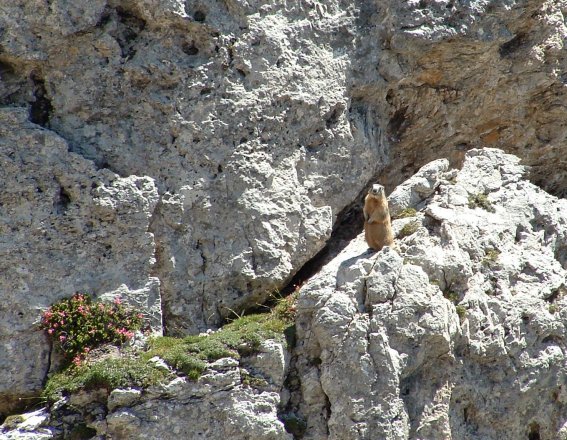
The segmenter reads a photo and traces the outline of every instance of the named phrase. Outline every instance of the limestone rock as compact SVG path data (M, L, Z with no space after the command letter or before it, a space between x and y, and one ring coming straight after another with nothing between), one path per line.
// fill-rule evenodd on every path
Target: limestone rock
M353 81L361 110L381 116L375 125L382 129L389 145L388 156L393 159L381 180L392 187L414 174L421 165L442 157L448 158L453 166L460 164L467 150L489 146L501 148L522 158L531 168L531 179L553 194L563 196L567 193L565 155L565 139L567 133L559 121L565 119L565 110L555 104L565 100L564 76L560 67L565 64L565 10L563 2L550 2L542 0L466 1L435 0L402 2L391 0L384 3L365 2L359 26L366 31L359 46L358 71Z
M53 438L53 432L44 426L49 421L49 412L43 408L26 414L8 417L0 427L0 437L4 440L45 440Z
M180 377L167 384L144 390L127 389L111 391L106 406L100 404L103 400L99 391L84 392L81 399L70 400L64 399L52 406L50 414L44 410L38 412L42 417L33 430L29 422L27 431L23 422L5 429L0 437L9 439L54 438L72 438L74 430L80 425L98 438L123 439L139 438L172 440L182 438L231 439L292 440L277 416L280 400L278 392L260 390L243 384L238 361L221 359L210 365L210 369L195 382ZM33 414L23 414L22 420L32 420ZM25 437L29 434L38 437Z
M2 230L0 293L0 371L7 371L0 381L1 408L14 397L36 393L47 369L48 348L42 336L31 330L43 307L79 288L101 295L123 295L144 308L155 326L163 320L169 334L197 333L221 324L225 318L264 301L270 292L287 284L294 274L325 245L342 209L349 207L372 178L392 188L427 163L445 156L453 166L461 163L467 150L493 145L518 155L531 167L530 179L556 195L566 195L565 131L565 9L563 3L540 0L400 1L303 0L294 3L271 0L182 1L178 0L4 0L0 2L0 142L8 157L2 158ZM477 276L466 263L468 249L449 247L442 263L430 258L420 267L446 285L441 273L464 271L466 281ZM450 203L466 208L469 194L465 184L447 196ZM439 181L426 179L421 190L402 203L419 203ZM565 262L567 251L563 238L555 244L556 261ZM441 205L428 211L428 219L451 214ZM416 258L431 244L417 243L414 250ZM498 183L486 180L484 190Z
M161 333L161 310L158 280L151 274L154 261L154 236L148 230L151 214L158 200L157 190L151 178L132 176L122 178L107 170L97 170L90 161L68 151L65 141L53 133L29 122L27 112L19 109L0 109L0 173L4 189L0 194L0 262L2 302L0 306L0 389L0 413L5 412L18 402L17 398L38 392L50 367L50 348L46 337L36 329L42 311L58 300L82 291L97 296L118 294L149 317L156 331Z
M449 161L446 159L439 159L424 166L413 176L395 188L395 190L389 195L388 200L390 215L394 218L400 214L405 208L419 208L420 203L432 195L438 186L442 183L442 180L452 177L446 173L449 167Z
M421 225L416 232L398 241L400 254L388 247L376 254L369 251L361 235L301 289L298 307L298 344L295 355L302 387L296 413L307 419L306 439L446 439L559 438L567 419L563 391L567 385L565 362L567 261L565 257L567 204L523 179L524 170L516 157L491 149L470 151L454 180L442 182L424 203L425 215L416 219Z
M158 188L161 199L149 225L158 245L153 273L159 279L164 313L170 334L196 333L220 325L222 319L265 300L271 291L284 286L298 269L324 246L338 213L353 200L382 163L383 147L369 144L359 115L350 115L348 89L349 55L355 44L355 15L339 0L284 6L277 2L218 2L135 0L60 0L48 6L40 0L19 0L2 6L0 13L2 55L0 69L5 80L0 85L0 104L30 107L30 119L66 139L70 150L122 176L151 176Z
M284 344L280 342L272 340L265 340L261 345L258 353L244 359L242 364L248 369L253 369L256 376L260 375L268 381L272 389L278 391L283 388L286 376L289 366L289 354Z

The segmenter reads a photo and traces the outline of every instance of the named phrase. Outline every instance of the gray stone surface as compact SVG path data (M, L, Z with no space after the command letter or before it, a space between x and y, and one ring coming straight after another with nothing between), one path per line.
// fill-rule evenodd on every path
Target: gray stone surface
M416 217L422 226L413 234L398 241L400 254L388 247L379 253L370 253L361 235L301 289L298 307L298 346L295 354L302 387L298 413L307 420L306 439L445 439L562 438L566 433L567 409L564 390L567 385L565 354L567 299L567 261L565 257L567 214L567 201L552 196L523 179L524 169L517 158L496 150L471 150L454 182L444 181L425 203L425 216ZM492 206L469 207L468 196L483 193ZM411 181L418 182L423 176L416 175Z
M381 146L368 144L366 133L350 126L347 71L356 36L350 31L355 19L347 4L337 1L285 6L275 1L198 2L135 0L62 1L47 5L41 0L2 1L0 21L5 31L0 38L8 83L0 95L11 105L32 104L36 120L66 139L72 151L123 176L137 175L153 177L162 197L150 225L157 241L157 263L153 272L160 280L167 330L172 333L194 333L219 324L223 318L266 299L269 292L286 284L293 274L325 245L338 211L351 202L381 164Z
M5 426L1 427L0 438L10 440L25 440L34 438L74 438L73 433L79 425L92 430L91 434L99 439L127 440L144 438L153 440L196 439L230 439L291 440L292 436L286 433L283 424L277 417L279 407L282 384L274 385L270 391L245 384L241 366L237 360L225 358L210 364L206 372L195 382L179 377L168 383L143 390L129 389L116 389L109 393L104 389L85 392L62 399L53 406L50 412L44 410L22 416L22 421L9 428ZM275 343L267 343L264 353L279 345Z
M151 274L154 261L154 236L148 230L151 214L158 200L157 190L151 178L132 176L122 178L108 170L96 170L92 163L69 151L65 141L53 133L29 122L25 110L4 108L0 110L0 178L4 187L0 194L0 271L1 275L0 330L0 413L6 411L22 397L39 391L50 366L50 347L45 336L37 330L41 312L54 302L78 292L89 293L96 297L107 293L110 297L120 295L147 315L156 332L161 332L161 309L158 279Z
M60 436L80 422L95 430L100 438L125 439L129 438L292 439L279 418L296 421L295 434L306 439L437 439L492 440L512 438L558 439L567 435L567 374L565 352L567 309L567 268L566 249L567 201L552 196L525 180L525 169L516 157L495 149L468 151L462 170L441 172L436 190L420 202L423 212L412 218L393 221L397 230L409 220L420 224L414 233L398 239L398 250L388 247L377 253L368 250L362 234L302 287L299 295L296 344L291 357L278 342L266 341L257 355L239 361L229 358L216 360L195 383L181 376L169 383L144 390L114 390L109 396L105 390L81 393L58 403L28 431L19 426L4 433L9 439L25 438L31 434ZM431 164L403 185L404 194L416 194L437 164Z
M77 289L89 289L97 295L123 295L145 308L156 325L162 318L170 334L196 333L219 325L223 319L264 301L271 291L282 287L325 244L341 210L350 205L371 179L392 188L430 161L445 157L455 166L472 147L496 146L517 154L531 167L530 179L556 195L567 194L565 87L565 4L541 0L400 1L304 0L289 3L276 0L179 1L135 0L0 0L0 141L8 156L2 159L1 211L0 344L0 401L35 393L45 374L48 354L44 338L32 329L43 307ZM451 194L451 200L466 204L463 192ZM566 248L560 243L555 251L564 263ZM438 271L439 263L426 263L427 271ZM95 190L93 180L104 182Z

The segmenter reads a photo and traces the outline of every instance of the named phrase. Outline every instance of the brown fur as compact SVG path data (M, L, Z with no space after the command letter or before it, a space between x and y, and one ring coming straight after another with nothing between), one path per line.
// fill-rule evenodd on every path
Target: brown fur
M375 183L366 196L363 211L365 222L364 221L365 238L369 247L375 250L379 251L385 246L392 246L394 242L394 238L388 206L387 200L383 186Z

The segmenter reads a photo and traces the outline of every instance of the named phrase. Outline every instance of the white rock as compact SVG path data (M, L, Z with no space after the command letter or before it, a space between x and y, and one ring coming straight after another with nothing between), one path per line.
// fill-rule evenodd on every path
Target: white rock
M306 438L356 439L463 438L494 440L540 434L545 438L558 438L567 414L556 401L563 398L566 373L564 347L567 331L564 322L567 273L563 254L567 216L565 202L520 179L523 171L516 158L497 150L474 150L467 154L464 165L453 181L440 181L435 194L422 202L426 216L415 217L424 227L400 241L401 255L388 248L373 254L360 252L361 237L356 239L302 288L298 308L298 343L296 353L302 389L296 411L307 420ZM488 194L494 212L462 203L465 194ZM419 179L412 178L403 188Z

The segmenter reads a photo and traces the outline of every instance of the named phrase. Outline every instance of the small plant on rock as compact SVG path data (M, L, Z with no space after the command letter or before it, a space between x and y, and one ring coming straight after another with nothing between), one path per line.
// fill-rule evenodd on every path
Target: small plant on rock
M468 205L471 210L478 207L483 209L489 212L494 213L495 209L492 204L488 199L487 195L483 193L479 193L475 194L470 194L468 200Z
M459 296L456 292L449 290L447 290L443 292L444 297L450 301L454 304L457 304L459 301Z
M462 305L457 305L456 308L456 312L459 317L461 321L463 321L466 315L466 308Z
M394 219L399 219L411 217L415 217L417 215L417 211L413 208L404 208L400 213L395 216L394 215Z
M485 252L485 256L482 261L482 264L489 267L495 264L501 252L496 249L490 249Z
M143 315L135 312L126 307L118 296L111 304L100 302L93 302L89 295L77 293L72 297L61 301L53 305L43 312L40 326L58 346L67 360L71 360L75 365L79 366L91 349L106 343L120 345L133 337L135 331L141 328L143 321Z
M420 225L421 224L417 221L411 221L402 227L402 228L398 234L398 238L401 239L413 234L419 229Z

